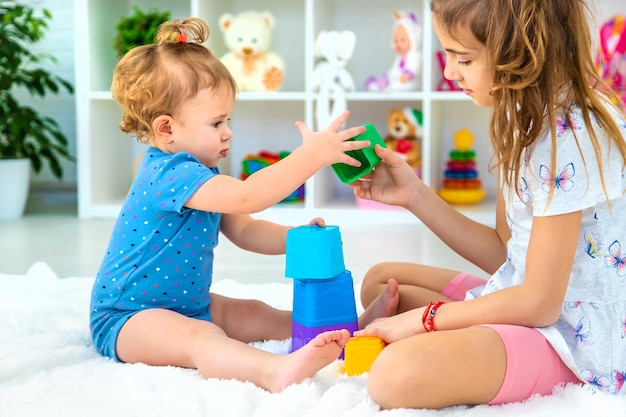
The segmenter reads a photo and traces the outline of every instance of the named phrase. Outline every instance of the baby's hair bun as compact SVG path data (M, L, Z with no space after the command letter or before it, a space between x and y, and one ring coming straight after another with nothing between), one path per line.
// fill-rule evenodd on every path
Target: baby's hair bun
M179 18L172 21L163 23L159 28L156 35L156 42L159 44L174 43L187 43L189 42L202 44L208 39L210 31L208 25L200 18L191 17L181 21Z

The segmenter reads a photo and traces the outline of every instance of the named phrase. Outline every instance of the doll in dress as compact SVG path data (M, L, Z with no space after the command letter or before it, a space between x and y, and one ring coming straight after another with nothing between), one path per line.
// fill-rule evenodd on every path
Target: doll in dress
M371 91L413 91L419 88L419 76L421 68L421 54L422 28L415 13L411 12L394 12L394 23L392 33L392 46L396 55L393 64L389 70L380 76L371 76L366 79L365 86L366 90Z

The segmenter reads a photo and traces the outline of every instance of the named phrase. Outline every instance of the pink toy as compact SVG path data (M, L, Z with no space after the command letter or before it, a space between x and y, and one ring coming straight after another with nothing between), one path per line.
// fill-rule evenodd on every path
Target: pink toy
M391 68L386 72L379 76L371 76L366 79L365 86L366 90L371 91L412 91L418 89L419 85L419 76L421 68L421 54L422 28L418 21L416 14L412 12L394 12L394 16L395 20L392 33L393 39L392 47L397 55Z
M618 15L607 21L600 27L600 45L597 60L597 67L601 76L609 85L614 90L620 95L623 103L626 103L626 16L622 15Z
M437 86L437 91L445 91L447 87L448 91L461 91L461 88L453 81L445 78L444 73L446 62L445 53L442 51L437 51L436 54L437 60L440 68L441 74L441 78Z

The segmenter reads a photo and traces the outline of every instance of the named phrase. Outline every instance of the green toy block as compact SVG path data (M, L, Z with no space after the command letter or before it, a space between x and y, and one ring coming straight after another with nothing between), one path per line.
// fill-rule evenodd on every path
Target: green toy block
M386 147L384 141L374 126L371 124L364 124L366 131L349 140L367 140L371 143L369 147L358 150L347 151L346 154L360 161L361 167L355 167L342 163L337 163L332 165L334 172L343 183L349 184L369 173L382 160L375 154L374 147L377 144Z

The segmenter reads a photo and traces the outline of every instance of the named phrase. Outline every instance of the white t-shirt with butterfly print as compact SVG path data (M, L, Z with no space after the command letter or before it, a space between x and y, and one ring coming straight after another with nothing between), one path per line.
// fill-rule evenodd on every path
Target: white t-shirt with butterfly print
M525 156L517 193L504 189L504 196L508 199L506 213L511 236L507 246L507 260L488 282L480 295L522 283L525 275L525 264L533 217L563 214L583 210L582 225L572 271L560 318L555 325L539 329L567 364L581 379L603 391L614 393L622 391L626 374L626 197L624 193L626 186L621 155L614 145L610 145L600 125L592 118L592 126L585 126L579 107L575 107L569 115L569 125L563 114L557 122L557 155L556 172L551 172L550 153L551 143L549 130ZM601 142L602 170L610 207L607 203L594 150L587 133L590 128L594 129ZM626 140L626 121L617 111L611 110L614 115ZM550 188L554 188L552 199L547 207Z

